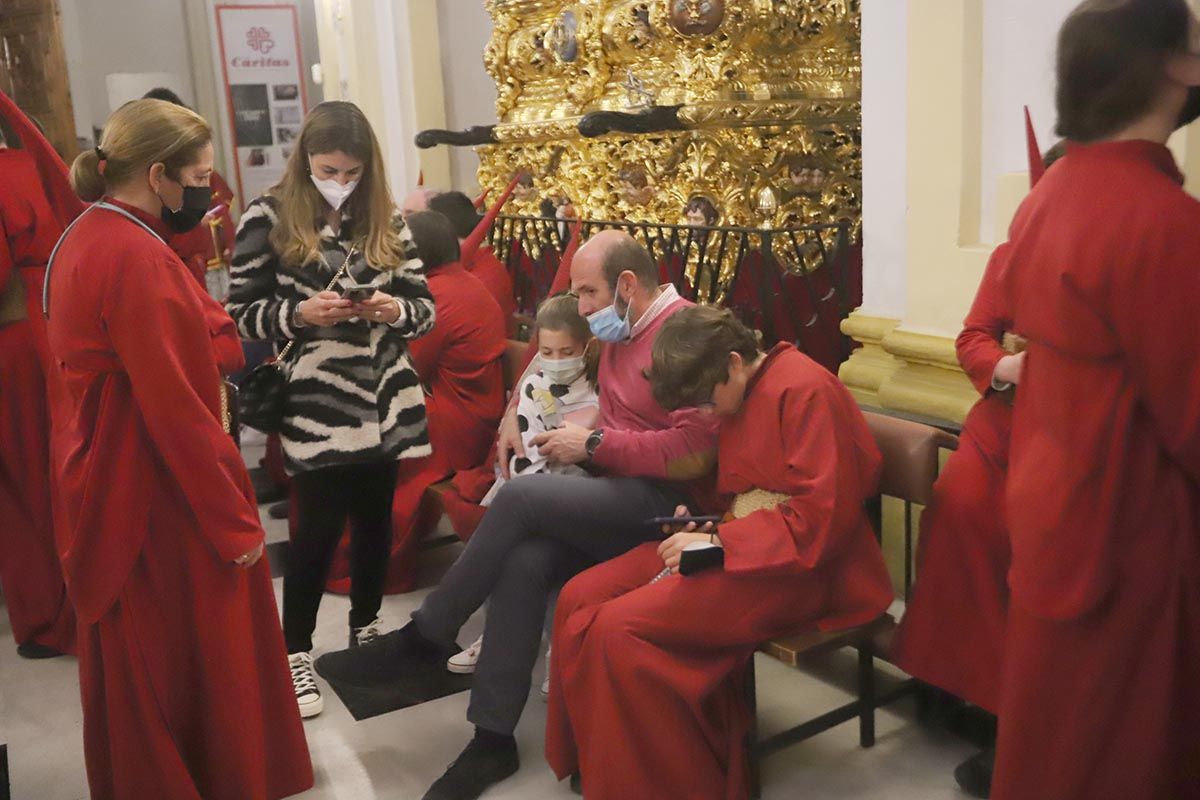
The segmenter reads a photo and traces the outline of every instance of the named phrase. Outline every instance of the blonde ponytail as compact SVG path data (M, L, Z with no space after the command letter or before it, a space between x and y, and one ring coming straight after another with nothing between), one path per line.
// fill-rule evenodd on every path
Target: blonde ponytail
M107 119L98 149L84 151L73 162L70 179L76 194L85 201L94 201L147 171L153 164L164 163L168 177L177 180L182 169L196 162L202 149L211 142L212 134L207 122L193 111L161 100L143 99L125 103Z
M106 185L104 177L101 173L99 167L100 162L98 154L93 148L80 153L73 162L70 172L70 182L76 194L83 200L89 202L94 202L105 194Z

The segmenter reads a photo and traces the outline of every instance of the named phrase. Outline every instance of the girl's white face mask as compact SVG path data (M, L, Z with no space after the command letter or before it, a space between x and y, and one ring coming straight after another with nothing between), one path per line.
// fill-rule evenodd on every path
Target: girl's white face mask
M553 383L563 385L570 385L583 373L585 366L585 357L581 355L576 357L563 359L549 359L544 356L539 356L540 368L543 375Z
M322 196L332 209L339 210L346 200L351 194L359 183L358 178L342 185L335 179L318 179L314 174L309 177Z

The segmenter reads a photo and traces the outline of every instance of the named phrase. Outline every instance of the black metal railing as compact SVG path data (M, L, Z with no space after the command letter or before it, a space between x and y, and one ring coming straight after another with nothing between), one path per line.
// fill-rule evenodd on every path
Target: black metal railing
M840 323L859 302L861 288L861 248L851 239L849 222L780 229L736 227L701 227L650 222L582 220L581 231L583 240L603 229L622 229L644 244L659 266L661 279L674 284L682 296L697 302L730 307L746 322L762 332L767 343L790 341L832 370L849 354L850 341L840 333ZM500 216L490 232L491 247L506 264L513 279L518 309L530 315L547 295L571 236L569 222L549 217Z

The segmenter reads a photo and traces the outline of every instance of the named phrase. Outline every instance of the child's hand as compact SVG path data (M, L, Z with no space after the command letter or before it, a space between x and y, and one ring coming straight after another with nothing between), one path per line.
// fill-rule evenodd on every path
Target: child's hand
M526 455L517 418L517 411L515 405L506 412L499 429L497 448L497 459L501 474L506 480L511 478L510 469L510 463L513 456L522 457Z
M537 447L540 454L544 456L549 463L559 465L579 464L587 460L586 442L592 431L581 426L566 422L564 427L538 434L531 440L531 444Z

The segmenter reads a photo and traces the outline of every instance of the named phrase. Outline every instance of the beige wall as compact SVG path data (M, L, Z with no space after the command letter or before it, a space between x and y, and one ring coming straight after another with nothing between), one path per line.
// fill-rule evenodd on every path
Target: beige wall
M482 54L491 35L492 26L491 19L480 0L438 0L438 14L447 127L457 130L477 125L493 124L497 121L495 111L496 90L494 82L484 69ZM452 186L473 196L478 190L477 178L478 158L471 148L454 148L449 151Z

